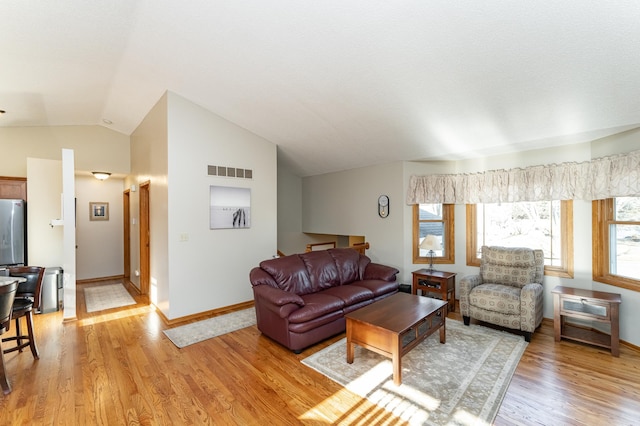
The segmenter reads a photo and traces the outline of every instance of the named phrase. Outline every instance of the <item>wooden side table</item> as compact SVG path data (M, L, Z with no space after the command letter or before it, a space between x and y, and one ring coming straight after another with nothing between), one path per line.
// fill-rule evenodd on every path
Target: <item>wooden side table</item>
M611 293L557 286L552 291L554 299L554 327L555 341L559 341L563 338L590 344L610 349L613 356L619 357L619 306L621 302L621 294ZM610 325L610 335L568 323L565 318L572 318L600 322Z
M431 293L435 293L443 300L448 301L448 311L453 312L455 311L455 279L456 273L434 270L425 269L424 268L412 272L413 276L412 294L418 295L418 289L422 290L423 294L429 295Z

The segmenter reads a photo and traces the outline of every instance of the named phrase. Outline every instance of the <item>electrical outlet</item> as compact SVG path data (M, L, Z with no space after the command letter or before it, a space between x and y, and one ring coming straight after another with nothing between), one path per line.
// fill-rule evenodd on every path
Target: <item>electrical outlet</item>
M187 233L181 233L179 239L180 242L185 242L189 240L189 234Z

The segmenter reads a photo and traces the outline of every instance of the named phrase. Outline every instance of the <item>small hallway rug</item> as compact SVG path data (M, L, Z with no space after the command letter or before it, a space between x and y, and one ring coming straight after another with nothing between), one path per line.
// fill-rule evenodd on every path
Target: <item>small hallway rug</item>
M256 324L255 308L251 308L237 311L177 327L162 331L179 349L217 336L251 326Z
M341 340L303 360L303 363L411 424L420 425L490 425L494 420L518 363L527 345L522 336L495 330L477 325L465 326L459 321L446 319L446 344L439 343L439 333L435 333L402 358L402 384L398 386L393 384L391 360L356 345L354 364L346 364L346 339Z
M104 285L84 288L85 301L87 312L93 312L116 308L136 304L135 300L131 296L124 286L121 284L112 284L108 285Z

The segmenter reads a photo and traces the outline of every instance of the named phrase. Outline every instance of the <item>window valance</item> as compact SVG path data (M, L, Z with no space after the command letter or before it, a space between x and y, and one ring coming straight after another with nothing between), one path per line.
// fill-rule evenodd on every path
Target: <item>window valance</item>
M594 159L586 162L554 164L504 170L494 170L469 174L442 174L419 176L411 176L406 200L407 204L431 203L462 204L555 200L592 200L623 196L640 196L640 151L634 151L630 153Z

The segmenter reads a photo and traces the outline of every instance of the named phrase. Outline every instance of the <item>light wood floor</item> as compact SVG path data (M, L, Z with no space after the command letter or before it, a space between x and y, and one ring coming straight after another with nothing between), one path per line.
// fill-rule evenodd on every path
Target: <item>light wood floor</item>
M250 425L403 424L399 420L300 363L301 359L337 340L339 336L296 355L261 335L254 326L178 350L161 332L167 328L153 308L141 303L135 306L88 314L84 305L83 288L89 285L79 285L77 294L78 321L63 324L61 312L35 316L35 324L41 359L35 362L29 351L4 355L13 393L0 397L0 425L174 425L231 424ZM547 322L534 335L517 369L496 420L496 425L640 425L640 354L623 345L620 358L613 358L607 351L570 342L555 343L551 323Z

